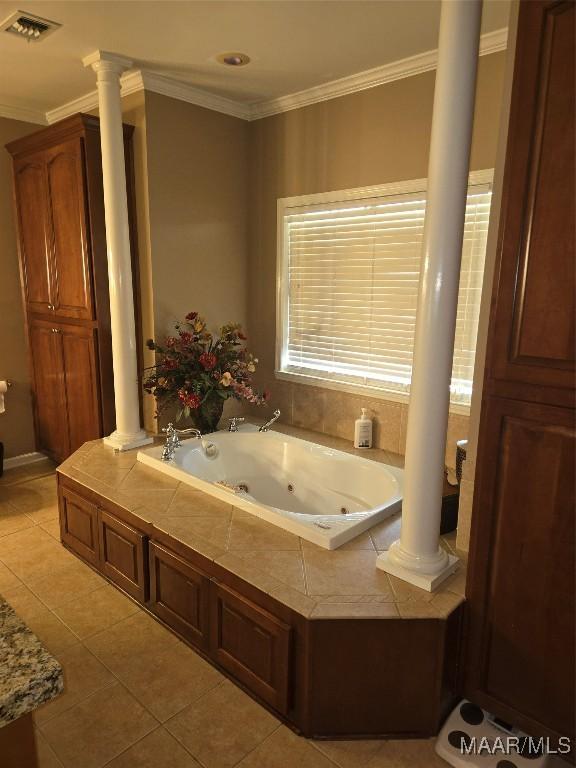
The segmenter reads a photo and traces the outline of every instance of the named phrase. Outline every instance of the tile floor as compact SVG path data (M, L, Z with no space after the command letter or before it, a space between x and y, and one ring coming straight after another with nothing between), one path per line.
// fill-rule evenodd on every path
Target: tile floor
M52 466L45 461L25 470L9 470L0 481L0 591L65 668L65 693L36 711L35 720L41 768L233 768L441 768L447 764L434 754L432 740L347 742L311 741L298 737L149 616L64 549L59 543L55 483Z

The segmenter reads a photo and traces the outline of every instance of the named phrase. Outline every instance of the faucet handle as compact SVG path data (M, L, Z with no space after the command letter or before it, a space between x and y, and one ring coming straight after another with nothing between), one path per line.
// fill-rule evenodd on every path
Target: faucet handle
M162 428L162 432L169 436L173 435L176 431L172 422L170 422L166 427Z
M232 417L228 419L229 424L228 431L231 432L238 432L238 424L245 422L245 417Z

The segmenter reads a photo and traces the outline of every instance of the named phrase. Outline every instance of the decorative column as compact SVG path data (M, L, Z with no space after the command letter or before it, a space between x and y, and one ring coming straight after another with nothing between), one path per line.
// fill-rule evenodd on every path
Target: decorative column
M98 51L83 59L84 66L91 66L96 73L99 103L101 146L110 304L116 418L116 430L103 441L118 450L127 450L152 442L141 427L139 409L139 398L132 276L126 184L120 85L120 75L132 66L131 61L102 51Z
M401 536L377 561L378 567L430 592L456 569L457 558L448 555L439 545L443 478L451 375L473 118L482 2L478 0L443 0L442 4L428 175L428 188L423 243L423 266L420 282L406 449Z

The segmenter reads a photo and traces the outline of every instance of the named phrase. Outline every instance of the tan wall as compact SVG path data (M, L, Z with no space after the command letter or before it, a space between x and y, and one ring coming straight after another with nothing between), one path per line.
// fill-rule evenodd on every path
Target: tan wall
M518 0L512 0L508 29L508 43L500 118L500 126L494 178L494 186L491 215L488 236L476 351L476 360L470 418L467 455L460 489L459 516L457 536L457 547L465 552L469 549L478 438L488 331L498 239L501 208L502 192L512 88L519 4Z
M39 130L39 125L0 118L0 315L2 319L0 326L0 379L9 379L14 383L5 399L6 412L0 415L0 439L4 444L5 456L10 457L34 451L35 447L27 345L24 327L24 315L21 296L12 191L11 159L4 147L6 143Z
M146 93L146 147L148 178L151 274L153 326L149 335L159 339L171 330L173 323L193 309L205 316L211 329L230 321L247 323L247 204L248 122L153 93Z
M287 422L352 439L354 422L362 406L369 407L375 419L377 446L401 454L405 445L407 406L401 403L366 398L303 385L281 382L274 380L276 288L276 200L281 197L323 192L426 177L435 72L429 72L368 90L257 121L251 124L250 165L249 299L249 331L254 349L261 362L258 377L272 389L272 403L280 407ZM471 170L492 168L495 164L505 53L498 53L480 58L471 162ZM446 460L453 466L456 440L467 436L469 417L453 414L450 419Z

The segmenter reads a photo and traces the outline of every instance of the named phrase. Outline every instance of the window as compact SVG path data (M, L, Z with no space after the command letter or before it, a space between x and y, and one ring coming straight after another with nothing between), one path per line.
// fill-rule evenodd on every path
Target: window
M395 185L279 200L279 223L279 284L277 376L346 389L408 395L410 387L426 194L426 179ZM468 406L471 396L477 328L491 196L492 170L471 174L467 202L450 399L453 404Z

